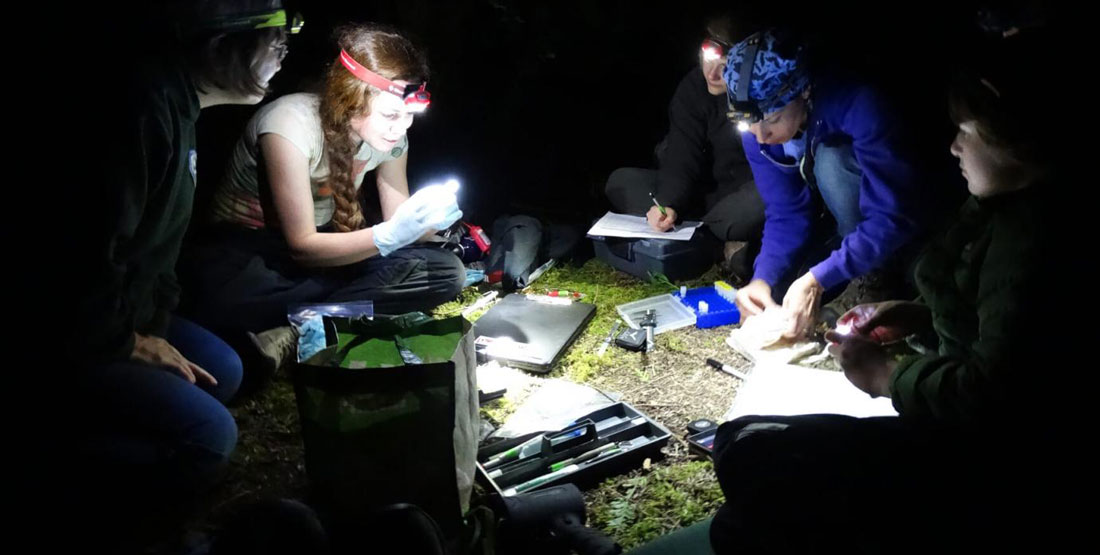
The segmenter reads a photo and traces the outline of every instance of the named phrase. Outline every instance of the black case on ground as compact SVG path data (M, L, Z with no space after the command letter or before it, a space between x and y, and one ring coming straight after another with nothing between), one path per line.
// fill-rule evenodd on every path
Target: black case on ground
M544 434L532 434L490 444L478 450L477 479L493 495L504 496L509 489L550 472L550 465L575 457L607 443L631 442L630 448L580 465L578 470L525 491L533 491L565 483L572 483L582 488L594 485L608 477L625 473L641 466L646 458L657 459L662 456L661 449L668 441L671 435L669 431L626 403L620 402L593 412L576 420L574 424L560 431ZM537 436L543 435L549 438L572 430L580 430L579 435L552 445L548 439L543 439L543 448L538 455L487 471L483 465L492 457Z
M591 236L596 256L613 267L643 280L648 280L648 272L663 274L673 281L697 278L711 268L718 256L718 242L710 237L704 229L697 229L692 239L687 241L642 238L634 239L615 237Z

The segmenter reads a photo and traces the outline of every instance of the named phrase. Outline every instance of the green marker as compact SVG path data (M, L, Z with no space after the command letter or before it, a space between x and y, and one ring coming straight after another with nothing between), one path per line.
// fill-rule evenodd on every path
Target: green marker
M507 450L492 457L483 463L483 468L488 470L511 460L528 457L541 449L541 441L544 435L539 435L524 443ZM531 450L536 446L540 449Z
M560 477L579 470L578 466L574 464L553 472L531 479L516 486L508 489L503 492L503 496L513 496L537 487Z
M606 455L621 452L617 445L613 443L609 443L584 453L576 457L550 465L550 471L556 471L572 464L578 464L588 462Z
M662 215L667 217L667 212L665 207L664 207L658 202L653 193L650 193L650 196L654 204L658 208ZM670 227L670 231L675 231L675 227L674 225Z

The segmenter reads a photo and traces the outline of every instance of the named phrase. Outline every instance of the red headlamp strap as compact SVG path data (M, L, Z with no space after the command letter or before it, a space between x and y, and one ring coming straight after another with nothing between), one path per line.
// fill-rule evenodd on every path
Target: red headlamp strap
M405 93L405 88L369 70L354 60L345 50L341 50L340 55L340 61L349 71L359 79L375 87L404 99Z

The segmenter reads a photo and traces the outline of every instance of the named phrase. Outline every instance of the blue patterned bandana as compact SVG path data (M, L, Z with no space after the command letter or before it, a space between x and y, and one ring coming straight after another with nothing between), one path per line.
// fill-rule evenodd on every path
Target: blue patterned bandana
M784 58L775 52L776 40L773 30L767 30L738 43L730 50L723 73L727 86L727 93L732 100L736 93L745 54L749 46L749 41L758 41L757 49L750 77L748 95L749 101L755 101L759 110L762 115L780 110L809 87L809 76L802 66L798 54L793 58Z

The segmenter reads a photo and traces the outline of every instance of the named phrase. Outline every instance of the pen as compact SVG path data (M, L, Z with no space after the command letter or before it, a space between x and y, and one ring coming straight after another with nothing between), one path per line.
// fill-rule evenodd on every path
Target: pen
M617 452L621 451L615 443L609 443L586 452L573 458L550 465L550 471L556 471L573 464L578 464L590 461L600 457L606 453Z
M667 212L665 207L664 207L658 202L653 193L650 193L650 196L654 204L659 210L663 216L667 216ZM670 231L675 231L675 227L674 225L670 227Z
M506 490L502 492L504 496L512 496L534 488L549 482L559 477L579 470L578 466L574 464L532 479Z
M706 361L709 365L719 370L730 374L743 380L747 380L748 376L744 373L734 369L728 365L711 358L707 358Z
M504 463L514 459L519 459L526 458L537 451L533 447L541 447L541 441L544 435L538 435L521 444L511 448L490 458L481 465L487 470L501 465Z
M498 293L497 291L489 291L478 298L473 304L462 311L462 316L467 316L477 310L487 305L497 297Z
M544 273L555 265L556 259L551 258L545 263L540 266L530 273L524 285L524 286L528 286L541 276Z

